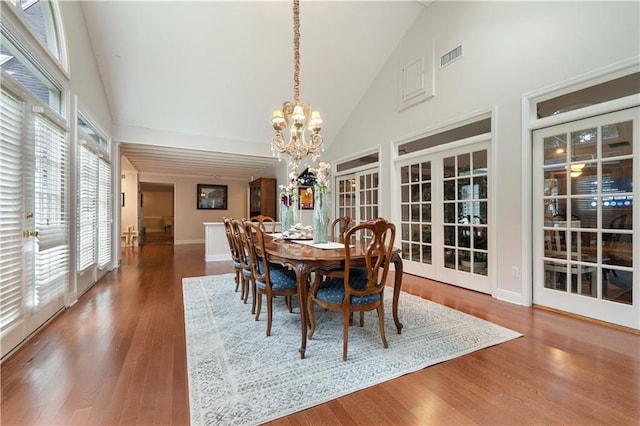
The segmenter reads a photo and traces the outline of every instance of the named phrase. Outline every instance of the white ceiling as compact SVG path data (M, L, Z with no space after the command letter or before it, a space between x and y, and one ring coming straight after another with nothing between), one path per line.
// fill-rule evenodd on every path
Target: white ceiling
M115 127L121 131L130 128L189 135L219 141L229 141L226 145L269 146L272 133L270 118L272 110L293 97L293 19L291 2L269 1L139 1L88 1L81 2ZM301 34L300 94L302 102L308 102L323 114L325 143L330 144L395 48L424 7L423 1L303 1L300 6ZM221 176L254 176L273 163L273 158L249 158L231 163L222 149L211 148L218 153L197 152L195 156L178 154L175 150L161 150L153 146L136 146L137 140L128 139L122 150L139 172L197 174L204 168ZM177 137L172 147L190 148ZM254 152L269 153L265 148Z

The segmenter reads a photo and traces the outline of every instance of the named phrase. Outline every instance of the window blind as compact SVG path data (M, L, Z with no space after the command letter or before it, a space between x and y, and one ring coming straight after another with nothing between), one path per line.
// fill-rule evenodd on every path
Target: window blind
M0 335L3 335L23 319L22 307L23 303L22 278L22 195L23 191L22 164L23 103L2 89L0 97L0 236L0 299Z
M98 265L102 267L111 262L111 246L112 240L111 235L112 217L111 176L111 164L101 158L98 165L99 166L98 181L98 228Z
M36 240L34 285L31 294L30 306L35 309L46 304L63 295L68 283L69 256L68 227L67 182L68 148L64 130L40 114L35 116L35 178L34 182L35 202L35 225L38 236Z
M98 179L95 178L98 173L98 159L97 155L89 150L85 144L80 144L78 151L77 205L77 270L81 272L96 262L97 246L97 217L96 212L98 200Z

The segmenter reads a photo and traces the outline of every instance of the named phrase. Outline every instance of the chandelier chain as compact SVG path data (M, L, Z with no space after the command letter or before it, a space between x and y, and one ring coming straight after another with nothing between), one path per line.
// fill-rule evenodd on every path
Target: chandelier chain
M297 104L300 100L299 88L300 84L300 57L299 46L300 32L299 9L299 0L293 0L294 26L294 98Z

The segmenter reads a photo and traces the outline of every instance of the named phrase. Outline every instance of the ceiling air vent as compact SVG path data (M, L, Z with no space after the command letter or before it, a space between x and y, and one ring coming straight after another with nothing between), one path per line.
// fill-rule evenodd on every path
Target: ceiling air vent
M457 59L461 57L462 57L462 45L459 46L441 56L440 61L440 66L443 67L447 65Z

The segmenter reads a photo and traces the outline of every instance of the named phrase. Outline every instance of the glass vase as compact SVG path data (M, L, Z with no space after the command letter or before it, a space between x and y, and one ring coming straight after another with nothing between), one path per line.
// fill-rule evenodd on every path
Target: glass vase
M314 200L313 223L313 243L326 243L328 240L328 214L323 191L316 188L314 192Z
M285 204L281 204L281 232L288 231L293 225L293 208Z

